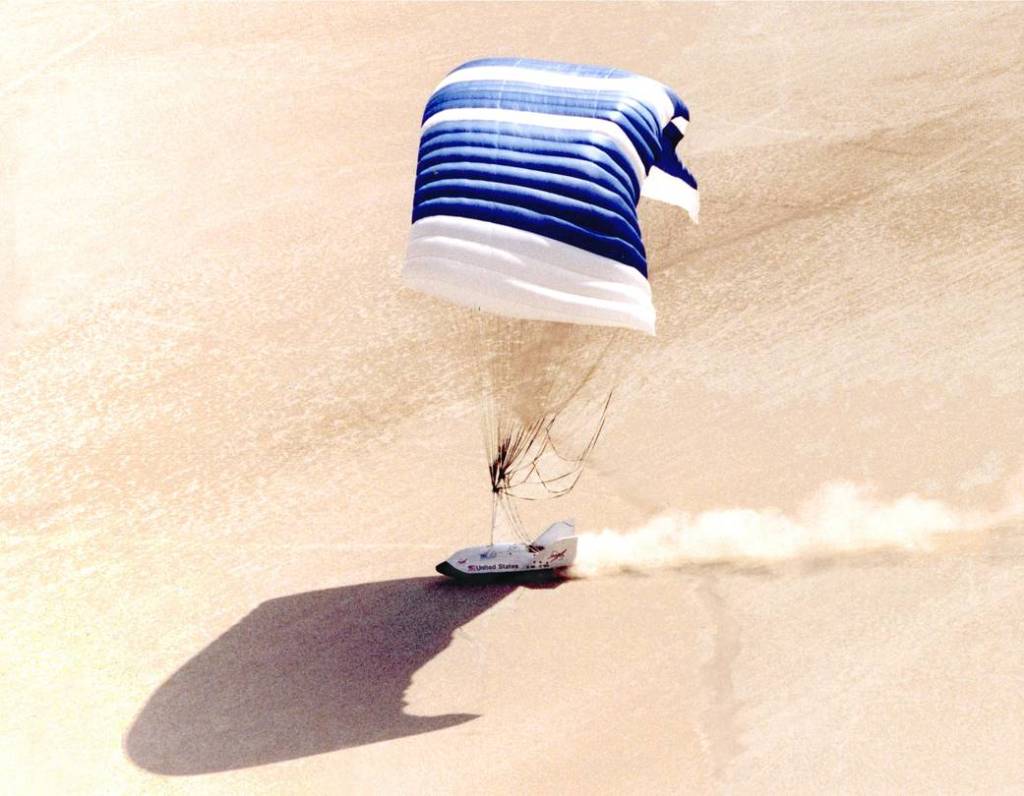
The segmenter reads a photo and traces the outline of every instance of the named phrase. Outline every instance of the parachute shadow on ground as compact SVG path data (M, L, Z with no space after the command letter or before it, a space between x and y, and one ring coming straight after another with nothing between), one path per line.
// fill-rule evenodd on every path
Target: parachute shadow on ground
M150 697L126 735L125 748L130 759L144 769L164 775L195 775L268 764L442 729L477 718L470 713L423 717L406 714L403 696L415 672L448 646L455 631L523 585L558 585L503 582L469 588L437 577L367 583L277 598L263 603L180 668Z

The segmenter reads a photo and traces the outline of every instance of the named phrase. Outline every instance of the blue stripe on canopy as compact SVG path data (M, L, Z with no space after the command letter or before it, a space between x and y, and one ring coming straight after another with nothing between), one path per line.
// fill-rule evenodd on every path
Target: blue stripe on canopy
M542 198L553 201L574 200L617 217L633 234L636 246L640 244L640 231L633 209L633 204L596 183L566 175L498 163L477 163L458 162L443 164L423 170L417 178L416 191L429 187L440 188L442 192L453 189L452 180L480 183L467 189L474 191L481 187L490 188L498 185L521 188L542 193Z
M469 145L463 146L449 144L438 149L420 154L420 174L457 161L467 164L490 164L529 169L539 175L550 174L571 177L586 181L618 196L625 202L636 204L637 194L631 183L622 175L618 175L605 166L569 156L560 156L530 151L523 152Z
M579 167L591 165L608 174L608 178L622 184L630 193L635 203L640 197L640 184L627 157L608 137L602 134L503 122L462 121L440 123L425 131L421 140L420 155L420 169L424 167L426 157L458 158L457 148L468 146L492 150L510 158L519 157L555 157L575 162Z

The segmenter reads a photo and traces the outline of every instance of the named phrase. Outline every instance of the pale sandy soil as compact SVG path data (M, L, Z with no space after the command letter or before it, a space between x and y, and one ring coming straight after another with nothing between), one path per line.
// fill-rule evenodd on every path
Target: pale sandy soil
M1024 467L1024 135L1024 7L1017 5L571 6L3 5L0 14L0 501L2 624L0 762L5 793L665 792L814 793L1020 792L1024 779L1024 533L1014 508ZM537 522L574 512L581 528L632 530L661 512L773 508L787 516L831 481L860 483L883 504L914 494L955 518L933 552L903 550L702 564L564 582L554 588L455 589L433 576L432 565L457 546L482 540L489 514L477 421L467 395L469 354L428 300L398 289L421 108L437 79L461 61L493 53L612 64L661 78L690 103L689 163L702 182L702 225L690 226L669 206L643 207L660 336L637 341L634 367L592 468L573 496L530 515Z

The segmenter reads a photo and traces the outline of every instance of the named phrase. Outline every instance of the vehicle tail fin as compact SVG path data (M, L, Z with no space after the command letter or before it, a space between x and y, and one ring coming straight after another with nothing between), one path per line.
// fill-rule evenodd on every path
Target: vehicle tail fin
M532 542L532 546L545 547L550 546L558 540L575 536L575 527L574 520L569 519L557 522L551 525Z

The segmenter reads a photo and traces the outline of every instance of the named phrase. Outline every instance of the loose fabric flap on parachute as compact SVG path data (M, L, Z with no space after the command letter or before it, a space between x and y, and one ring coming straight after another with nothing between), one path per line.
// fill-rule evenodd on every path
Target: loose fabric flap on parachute
M662 147L658 158L651 168L642 186L641 192L642 196L679 207L686 211L694 223L699 223L699 194L696 180L683 163L678 153L687 122L681 118L675 118L664 130L662 136Z

